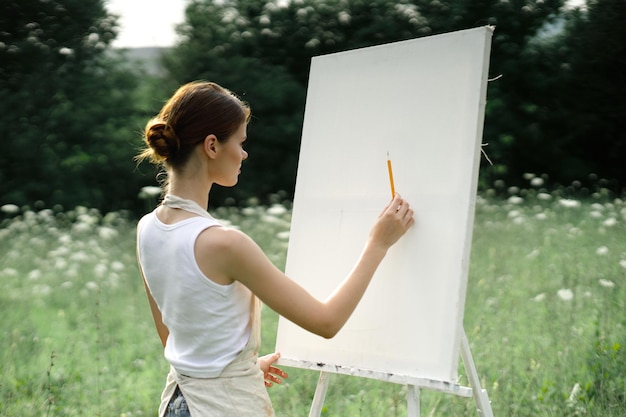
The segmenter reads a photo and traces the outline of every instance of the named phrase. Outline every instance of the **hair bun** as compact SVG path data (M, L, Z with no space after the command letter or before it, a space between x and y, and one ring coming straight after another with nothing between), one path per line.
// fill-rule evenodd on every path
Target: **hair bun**
M145 131L145 141L154 152L158 159L166 160L176 153L180 147L180 141L173 128L162 121L149 121Z

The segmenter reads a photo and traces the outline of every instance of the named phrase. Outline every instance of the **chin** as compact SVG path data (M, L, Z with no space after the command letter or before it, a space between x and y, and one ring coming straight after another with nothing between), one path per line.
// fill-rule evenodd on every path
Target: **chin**
M227 188L231 188L237 185L238 181L233 181L235 182L229 182L217 183L219 186Z

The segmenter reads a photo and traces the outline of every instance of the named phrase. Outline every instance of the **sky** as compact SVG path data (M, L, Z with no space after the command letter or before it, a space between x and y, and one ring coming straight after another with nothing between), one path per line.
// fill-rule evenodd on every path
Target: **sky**
M120 31L117 38L113 43L113 47L128 48L152 46L172 46L176 40L175 26L184 21L185 0L109 0L105 3L109 12L120 16L118 22L120 26Z
M120 32L117 38L113 43L113 47L126 48L153 46L165 47L174 45L176 39L175 26L184 21L184 10L187 0L108 0L106 2L109 12L119 15ZM566 2L571 6L584 4L584 0L570 0Z

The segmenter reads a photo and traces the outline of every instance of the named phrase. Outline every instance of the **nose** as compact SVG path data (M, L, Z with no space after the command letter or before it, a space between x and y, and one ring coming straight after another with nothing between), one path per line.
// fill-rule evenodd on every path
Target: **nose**
M246 160L248 157L248 152L244 150L242 150L242 160Z

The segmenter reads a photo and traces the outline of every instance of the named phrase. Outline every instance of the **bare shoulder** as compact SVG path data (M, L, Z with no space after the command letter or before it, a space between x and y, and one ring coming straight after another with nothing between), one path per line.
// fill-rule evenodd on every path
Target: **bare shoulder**
M227 285L240 278L238 271L242 264L253 258L255 253L260 250L253 240L244 233L236 229L224 227L210 227L201 232L196 241L194 250L197 263L204 274L210 279L220 284Z
M247 246L254 243L251 238L241 231L233 228L223 227L209 227L201 232L196 241L196 247L212 252L218 252L221 254L225 254L229 252L235 252L246 247Z

